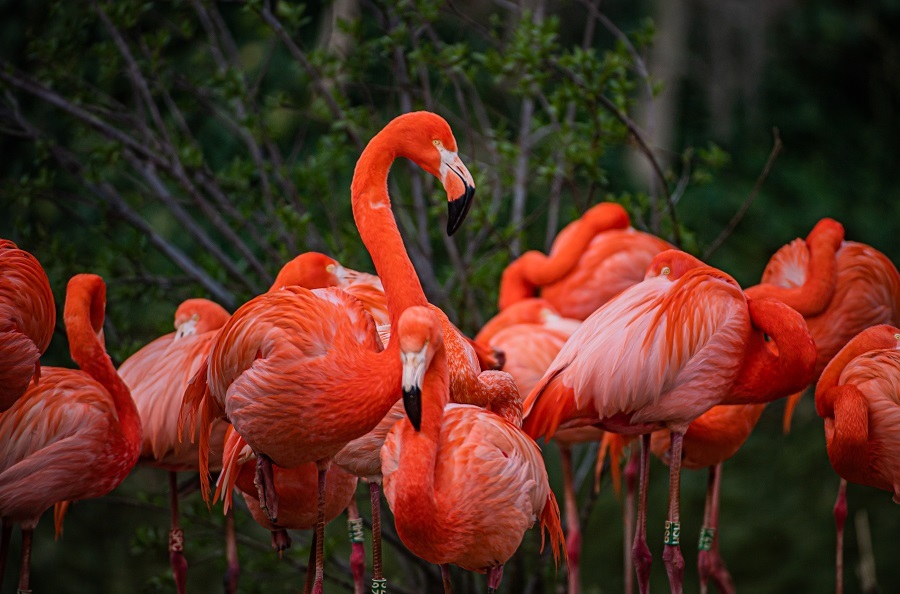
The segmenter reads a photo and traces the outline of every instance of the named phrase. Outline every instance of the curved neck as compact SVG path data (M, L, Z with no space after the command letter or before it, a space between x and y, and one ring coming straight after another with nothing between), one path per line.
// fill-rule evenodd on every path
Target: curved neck
M400 315L407 307L418 305L427 306L427 300L415 270L408 256L391 209L391 204L387 189L387 178L391 164L400 153L397 142L386 128L371 140L357 162L351 187L351 195L353 215L364 245L370 254L377 273L382 281L392 325L396 325Z
M751 319L754 327L749 337L744 361L733 386L732 394L725 404L751 404L768 402L803 390L812 380L814 364L816 359L815 345L801 317L779 303L780 308L794 315L786 319L776 313L751 311Z
M591 242L598 234L611 229L625 229L631 224L627 213L620 205L613 203L600 203L589 210L579 219L566 226L558 235L551 248L549 257L537 251L529 251L508 266L501 279L499 306L501 310L520 300L533 297L536 289L559 281L572 272Z
M140 422L137 410L127 387L118 374L98 336L102 329L104 318L106 288L102 280L96 275L80 274L72 278L68 285L64 311L64 321L69 342L71 356L81 370L87 373L107 389L112 398L117 415L124 432L136 432L140 436Z
M823 418L834 416L834 393L829 390L838 386L841 375L848 364L857 357L874 350L896 348L897 339L893 338L892 329L886 326L874 327L868 331L853 338L836 354L824 369L816 385L815 400L817 413ZM878 328L884 328L886 332L878 332Z
M747 290L749 297L757 299L767 297L776 299L791 307L805 317L812 317L820 314L829 306L835 290L837 275L837 252L840 246L829 239L811 236L806 241L809 254L804 284L798 287L788 288L768 283L758 285Z

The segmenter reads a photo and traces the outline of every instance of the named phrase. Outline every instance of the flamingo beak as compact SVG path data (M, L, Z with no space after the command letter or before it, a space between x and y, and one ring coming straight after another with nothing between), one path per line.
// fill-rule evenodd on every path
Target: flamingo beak
M473 177L461 160L456 152L448 151L440 147L441 157L440 176L448 197L448 215L447 234L452 235L457 231L466 217L471 207L475 192L475 186Z
M421 388L424 377L426 365L426 355L427 343L419 352L401 352L402 370L402 396L407 417L417 432L420 430L422 413Z

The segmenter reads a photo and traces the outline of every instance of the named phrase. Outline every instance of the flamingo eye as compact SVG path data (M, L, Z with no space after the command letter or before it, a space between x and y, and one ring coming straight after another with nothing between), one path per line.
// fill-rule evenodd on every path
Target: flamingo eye
M766 343L771 342L772 339L771 338L768 334L764 333L764 339Z
M666 266L665 266L661 269L661 273L663 276L667 276L672 273L670 267Z
M433 142L434 145L437 146L441 146L441 141L437 139L434 139Z
M326 271L329 273L333 273L335 269L335 266L332 264L330 264L326 266Z
M900 333L898 333L894 335L894 338L898 340L899 342L900 340Z
M199 314L196 313L192 315L191 319L194 321L198 321L200 318Z

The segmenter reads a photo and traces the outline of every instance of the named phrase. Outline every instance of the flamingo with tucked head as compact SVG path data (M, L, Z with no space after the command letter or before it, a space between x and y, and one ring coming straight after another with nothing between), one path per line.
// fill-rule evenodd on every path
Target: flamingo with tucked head
M48 367L44 369L40 383L32 386L10 409L0 415L0 496L0 516L3 522L3 551L7 548L12 523L20 523L22 530L22 560L19 583L19 591L29 591L32 533L43 511L59 502L100 497L110 492L123 481L138 460L141 447L140 417L126 385L119 376L104 348L102 337L106 289L101 277L89 274L78 274L68 282L64 318L72 358L81 370ZM5 560L0 558L0 580Z
M558 429L591 425L615 432L642 435L641 482L634 559L641 593L649 592L650 554L646 544L646 490L649 462L650 432L665 427L672 432L670 499L664 557L672 591L680 593L684 564L679 547L680 528L678 498L683 435L692 421L717 404L745 404L765 402L786 395L809 382L815 358L815 348L801 315L776 300L747 300L734 278L684 253L672 249L655 257L644 281L625 290L591 315L574 333L525 402L525 431L535 437L551 437Z

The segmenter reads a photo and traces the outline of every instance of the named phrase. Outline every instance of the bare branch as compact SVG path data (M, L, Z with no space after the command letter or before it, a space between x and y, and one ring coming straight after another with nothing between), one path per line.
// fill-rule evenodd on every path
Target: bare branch
M728 238L745 215L769 174L773 166L774 162L780 153L783 145L780 136L778 127L772 129L774 139L772 148L762 171L758 177L751 192L742 204L742 205L719 235L703 253L702 259L707 260L724 242Z

